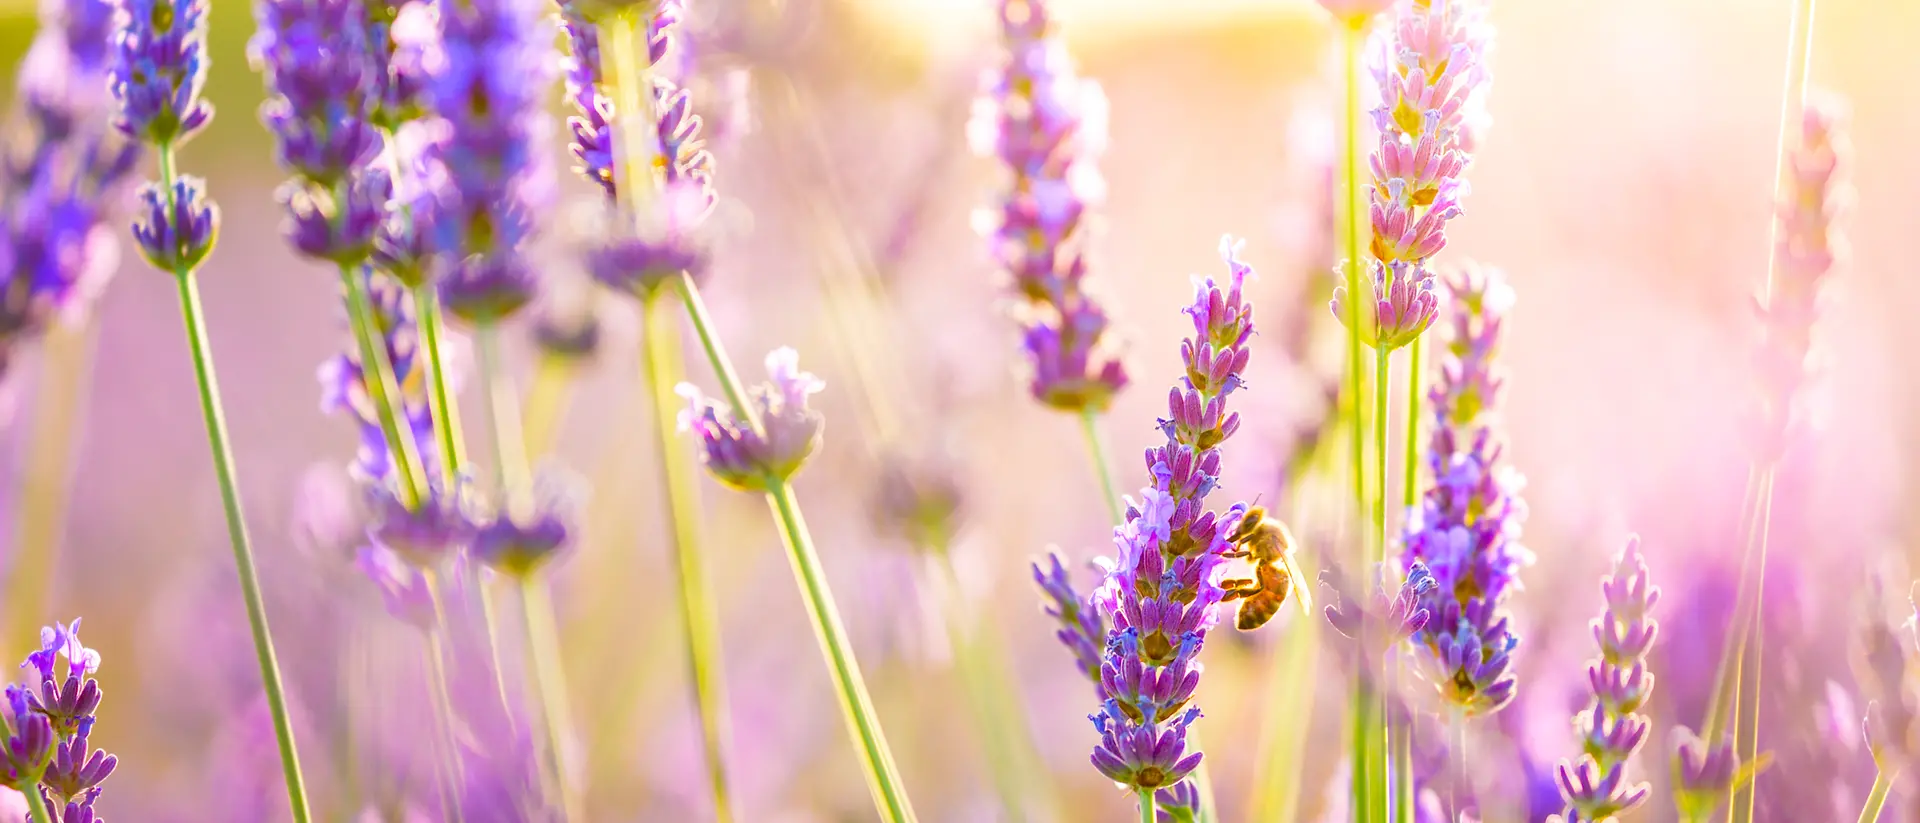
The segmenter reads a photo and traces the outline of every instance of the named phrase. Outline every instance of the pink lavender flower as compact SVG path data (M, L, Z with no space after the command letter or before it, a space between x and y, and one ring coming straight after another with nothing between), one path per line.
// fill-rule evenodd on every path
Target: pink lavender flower
M1044 0L999 0L999 17L1008 53L1004 69L990 76L969 128L976 152L1005 162L1011 179L998 207L979 216L992 258L1009 276L1025 350L1032 365L1031 394L1044 404L1068 411L1103 410L1128 380L1110 337L1108 316L1086 288L1085 226L1089 209L1100 199L1104 186L1093 163L1104 147L1106 101L1097 84L1077 77Z
M1750 773L1740 767L1731 738L1726 738L1717 744L1709 744L1684 727L1676 728L1674 746L1674 795L1683 820L1702 820L1716 812Z
M1845 247L1833 224L1847 204L1851 193L1839 174L1849 152L1841 107L1835 99L1814 95L1803 112L1800 144L1789 157L1791 182L1785 202L1780 203L1776 274L1768 294L1755 300L1754 309L1765 334L1757 356L1763 391L1760 438L1763 452L1775 459L1784 450L1795 428L1805 425L1805 384L1813 378L1813 332L1820 312L1825 282Z
M537 0L469 0L439 6L438 51L427 58L430 73L424 96L427 108L441 119L445 137L432 145L433 158L444 175L428 206L416 211L413 218L424 226L441 261L438 289L447 311L470 322L492 322L511 315L531 301L537 289L534 269L522 254L553 194L545 148L547 121L543 109L550 63L547 30L540 24Z
M1440 376L1429 395L1435 419L1427 457L1432 483L1406 524L1404 562L1428 565L1438 585L1422 603L1433 617L1415 637L1424 673L1444 701L1471 715L1496 711L1511 699L1515 684L1510 655L1518 640L1510 628L1504 600L1517 586L1517 571L1532 558L1519 541L1526 508L1518 496L1524 480L1505 463L1496 410L1503 379L1496 357L1513 295L1500 274L1492 269L1466 268L1449 280L1453 335L1440 359Z
M1369 213L1373 237L1367 261L1349 261L1347 265L1362 265L1372 295L1357 308L1362 337L1370 346L1391 350L1412 342L1437 319L1438 307L1428 261L1446 245L1445 225L1461 213L1460 202L1468 190L1465 179L1488 76L1486 65L1491 40L1484 0L1404 0L1382 51L1375 58L1372 71L1383 98L1371 114L1381 134L1369 164L1372 176ZM1349 297L1345 285L1335 289L1332 311L1345 322ZM1331 6L1337 13L1362 11L1345 2Z
M1651 694L1655 677L1647 671L1646 658L1658 635L1658 623L1648 615L1659 600L1660 590L1653 586L1636 538L1631 538L1616 560L1614 572L1601 582L1607 608L1592 625L1601 656L1589 664L1588 675L1594 697L1587 709L1574 717L1575 730L1580 734L1583 753L1575 762L1561 761L1555 774L1567 806L1564 817L1569 823L1603 821L1641 805L1651 791L1646 783L1628 783L1625 776L1628 763L1647 738L1652 722L1639 711Z
M1235 258L1235 246L1223 239L1221 252L1232 274L1224 287L1210 278L1197 284L1195 300L1186 310L1194 325L1194 334L1182 341L1185 372L1169 394L1169 416L1159 422L1167 443L1145 452L1146 469L1153 482L1138 502L1129 500L1124 524L1114 530L1116 558L1102 560L1107 578L1090 599L1100 613L1084 619L1056 560L1051 569L1036 568L1036 575L1066 626L1060 634L1079 659L1091 641L1083 633L1108 622L1097 677L1103 708L1090 717L1102 737L1091 758L1097 770L1133 790L1173 789L1201 763L1201 752L1187 750L1186 735L1200 711L1190 705L1203 668L1197 657L1208 631L1216 624L1223 594L1218 580L1232 546L1227 537L1246 510L1238 504L1221 516L1205 509L1205 498L1218 484L1221 445L1239 428L1239 413L1227 411L1226 399L1241 386L1253 328L1252 308L1242 290L1253 270Z
M676 390L690 402L679 418L680 431L693 433L698 440L704 465L715 478L731 487L746 491L765 491L791 478L818 446L825 419L809 406L809 397L823 389L825 384L812 374L799 370L797 353L789 347L772 351L765 360L769 381L751 388L749 399L761 424L758 429L735 417L733 411L702 395L696 387L683 383Z

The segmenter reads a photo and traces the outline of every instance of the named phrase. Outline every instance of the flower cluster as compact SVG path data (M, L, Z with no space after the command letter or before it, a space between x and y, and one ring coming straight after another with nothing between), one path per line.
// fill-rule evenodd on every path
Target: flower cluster
M1648 614L1659 601L1660 590L1651 583L1649 571L1638 549L1638 538L1631 538L1616 560L1614 572L1601 582L1607 608L1592 626L1601 655L1587 667L1594 700L1573 722L1581 738L1583 754L1575 763L1560 762L1556 778L1567 806L1563 818L1571 823L1592 823L1605 820L1641 805L1650 791L1647 783L1627 784L1626 765L1646 740L1652 721L1639 711L1651 694L1655 679L1647 670L1646 659L1658 634L1658 624Z
M123 134L162 149L163 180L143 187L133 235L144 256L154 267L180 276L196 267L211 251L218 229L218 212L205 191L204 181L191 176L172 177L171 150L210 122L213 108L199 97L205 78L206 3L202 0L124 0L108 68L109 85L118 106L114 124Z
M713 157L704 147L702 118L693 113L691 95L659 70L674 45L684 49L684 39L674 38L682 11L680 0L659 0L647 8L647 57L653 70L647 75L651 86L649 141L659 154L646 168L657 170L658 179L625 182L634 191L618 191L612 166L615 158L603 95L590 110L585 95L573 95L583 114L573 118L574 152L581 171L603 187L611 204L619 193L627 195L624 207L611 210L615 220L600 242L587 251L588 268L597 280L617 292L645 296L683 272L697 276L705 272L710 258L702 229L715 204ZM577 12L568 12L567 25L576 55L599 53L597 43L582 42L592 36L591 24L585 25L586 35L575 35ZM570 90L599 79L581 67L570 73Z
M474 0L440 5L437 51L426 57L429 73L423 95L428 110L440 118L441 138L430 146L439 186L414 214L438 259L439 296L449 313L473 323L494 322L516 312L536 296L536 274L524 251L554 193L544 146L549 124L543 109L550 64L550 44L536 0Z
M1167 442L1146 451L1145 466L1153 482L1137 503L1129 500L1125 523L1114 530L1116 557L1102 560L1108 576L1092 598L1108 625L1099 665L1100 712L1090 715L1101 737L1092 759L1104 775L1134 791L1156 791L1177 785L1198 766L1203 755L1186 747L1187 730L1200 713L1191 703L1203 668L1197 657L1208 631L1217 623L1223 594L1219 578L1232 546L1229 537L1246 510L1238 504L1221 516L1205 509L1205 498L1219 483L1222 444L1239 429L1240 415L1227 409L1227 398L1241 386L1254 328L1252 309L1242 290L1253 270L1239 261L1229 240L1222 240L1222 254L1232 274L1224 288L1210 278L1196 284L1196 299L1187 309L1195 330L1180 348L1185 370L1169 394L1169 416L1159 422ZM1066 581L1042 572L1042 582L1065 618L1069 601L1056 592ZM1083 653L1080 637L1063 634L1077 654Z
M1866 598L1869 611L1860 630L1855 632L1852 654L1856 676L1869 703L1864 731L1873 760L1884 767L1899 768L1920 751L1920 690L1915 689L1915 654L1920 651L1912 638L1903 638L1885 618L1882 611L1884 600L1875 585L1874 596ZM1907 628L1915 628L1911 618Z
M1094 164L1106 140L1106 99L1096 83L1077 77L1044 0L1000 0L998 11L1008 55L1003 70L989 77L986 91L978 101L969 130L976 152L1001 159L1010 171L1008 187L996 208L982 212L979 221L994 261L1009 275L1025 350L1032 367L1031 394L1045 405L1068 411L1103 410L1128 380L1109 333L1110 320L1086 287L1086 221L1090 209L1103 195L1104 185Z
M690 402L679 418L680 431L691 431L699 441L703 463L716 480L742 491L766 491L790 479L818 446L824 422L823 416L809 407L809 397L825 387L815 375L799 370L797 351L783 347L770 353L765 360L769 381L751 388L748 400L758 424L736 417L736 411L705 397L693 385L682 383L676 390Z
M1348 261L1348 265L1361 265L1372 294L1358 307L1344 305L1352 297L1345 286L1336 289L1332 309L1345 323L1351 307L1366 343L1389 350L1411 343L1438 318L1438 304L1428 260L1446 245L1445 224L1461 213L1460 202L1468 189L1463 175L1470 163L1476 125L1488 80L1487 59L1491 41L1484 0L1404 0L1383 53L1376 56L1372 71L1383 98L1372 114L1380 139L1370 161L1369 215L1373 237L1367 261Z
M117 757L92 747L89 738L103 694L93 675L101 665L99 653L82 645L77 635L80 621L41 629L41 648L29 654L22 668L30 671L29 686L6 686L8 736L5 742L3 784L23 793L36 791L60 822L75 823L97 820L92 809L105 781L117 767Z
M1785 448L1795 427L1805 424L1803 389L1813 373L1813 330L1820 312L1822 290L1844 246L1833 224L1850 197L1839 173L1848 151L1839 104L1830 98L1812 96L1802 115L1800 143L1790 156L1790 184L1785 201L1780 204L1775 277L1767 294L1753 304L1765 336L1757 355L1763 391L1759 434L1762 453L1775 460Z
M106 116L107 58L114 8L108 0L64 0L42 4L40 29L20 69L17 93L28 129L26 145L10 146L3 159L5 188L0 200L0 339L0 376L16 348L42 334L57 316L84 311L117 263L116 245L105 223L121 199L139 155L133 145L108 132Z
M1518 541L1526 507L1518 496L1524 480L1504 461L1497 409L1503 378L1496 359L1513 293L1497 270L1468 268L1448 279L1453 334L1440 358L1440 376L1428 395L1434 417L1427 458L1432 485L1407 520L1404 562L1426 564L1438 584L1424 604L1433 617L1415 638L1422 651L1423 670L1444 701L1472 716L1496 711L1511 699L1515 685L1509 655L1518 641L1510 629L1504 600L1517 586L1517 572L1532 556Z
M1322 572L1322 583L1334 593L1323 613L1332 627L1344 637L1354 642L1363 655L1362 675L1371 676L1370 668L1393 648L1424 629L1432 618L1432 614L1424 605L1437 585L1429 569L1422 563L1416 560L1396 586L1389 579L1386 564L1375 565L1371 590L1349 591L1350 583L1336 567Z

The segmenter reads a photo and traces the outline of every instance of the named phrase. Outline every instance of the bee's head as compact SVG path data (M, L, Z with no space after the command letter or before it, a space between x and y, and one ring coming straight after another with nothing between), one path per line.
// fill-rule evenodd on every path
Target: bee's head
M1245 509L1229 538L1231 542L1242 542L1251 536L1267 518L1267 513L1264 508L1256 504Z

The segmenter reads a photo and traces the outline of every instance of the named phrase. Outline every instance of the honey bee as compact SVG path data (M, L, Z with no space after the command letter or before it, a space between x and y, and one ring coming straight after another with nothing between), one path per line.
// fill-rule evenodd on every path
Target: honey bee
M1238 550L1226 553L1225 557L1249 557L1254 565L1254 578L1223 579L1221 586L1225 591L1223 601L1242 600L1237 612L1237 628L1243 631L1253 631L1268 622L1287 600L1294 580L1305 578L1293 559L1294 539L1284 523L1268 516L1263 508L1255 505L1246 511L1229 538ZM1304 614L1311 614L1311 596L1304 584L1294 598Z

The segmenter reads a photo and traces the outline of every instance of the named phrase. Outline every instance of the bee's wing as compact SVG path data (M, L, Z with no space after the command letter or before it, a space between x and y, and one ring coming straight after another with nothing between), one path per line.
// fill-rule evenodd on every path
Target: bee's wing
M1282 554L1281 561L1292 583L1292 598L1298 604L1302 614L1312 618L1312 603L1311 586L1295 559L1292 550Z

